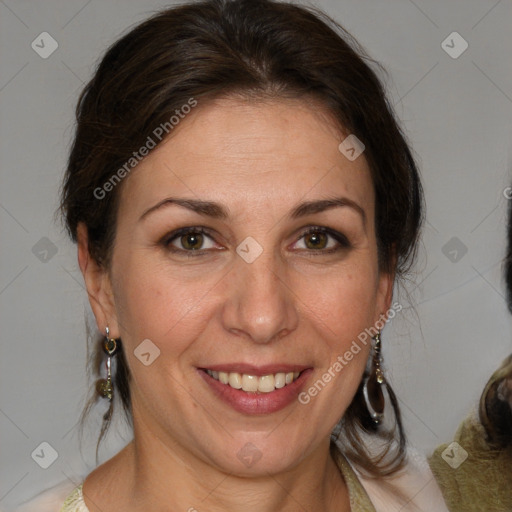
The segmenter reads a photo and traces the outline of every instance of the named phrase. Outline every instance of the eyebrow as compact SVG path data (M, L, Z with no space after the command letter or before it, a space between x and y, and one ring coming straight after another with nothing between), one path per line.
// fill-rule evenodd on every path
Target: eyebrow
M225 219L229 216L227 211L224 207L217 203L209 201L191 199L171 198L167 198L161 201L144 212L140 218L139 221L144 219L151 213L157 210L170 205L177 205L186 208L199 214L217 219Z
M336 197L336 198L312 201L302 203L291 212L290 217L293 219L308 215L322 212L333 208L342 207L349 207L359 213L362 218L364 224L366 225L366 214L363 208L357 203L349 198L341 197Z
M188 209L198 214L222 220L229 217L228 210L216 202L191 199L185 199L169 197L159 202L145 211L140 218L139 222L150 214L164 207L175 205ZM310 201L302 203L293 209L289 215L291 219L295 219L309 215L319 213L331 209L339 207L350 207L361 215L364 224L366 225L366 214L363 208L359 204L352 200L344 197L338 197L329 199Z

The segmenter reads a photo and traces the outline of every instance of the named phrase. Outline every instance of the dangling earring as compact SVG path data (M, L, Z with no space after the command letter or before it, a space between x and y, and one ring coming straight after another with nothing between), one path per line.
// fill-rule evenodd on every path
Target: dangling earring
M367 408L374 423L378 425L382 422L384 415L385 397L384 399L383 387L385 380L383 372L381 368L381 347L380 330L373 338L374 342L372 362L370 371L370 375L366 379L363 388L363 394Z
M103 349L107 355L106 366L106 379L99 379L96 384L96 389L98 393L101 397L106 398L110 401L112 400L113 392L113 387L111 373L111 357L116 353L118 345L115 339L109 337L109 329L110 328L106 327L106 337L103 343Z

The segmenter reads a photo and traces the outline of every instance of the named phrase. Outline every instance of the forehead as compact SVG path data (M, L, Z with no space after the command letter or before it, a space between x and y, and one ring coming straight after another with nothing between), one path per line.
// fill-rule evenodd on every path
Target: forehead
M346 195L361 204L368 214L373 214L373 188L369 168L363 154L354 161L347 159L337 147L348 134L341 131L331 116L317 102L291 99L250 101L227 98L200 104L179 123L168 138L158 146L137 166L123 185L121 209L128 198L131 212L139 211L169 195L177 195L219 201L242 210L261 203L275 206L330 195Z

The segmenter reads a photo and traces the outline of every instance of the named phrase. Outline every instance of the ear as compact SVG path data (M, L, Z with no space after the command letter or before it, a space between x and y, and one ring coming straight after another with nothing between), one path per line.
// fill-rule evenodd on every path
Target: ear
M392 270L379 270L378 279L376 309L375 315L379 317L375 319L375 323L380 319L387 321L389 311L391 307L393 292L395 277L396 254L393 248L390 264L388 268Z
M389 310L390 310L392 299L394 283L394 273L384 272L379 272L376 307L376 318L374 324L380 319L387 320Z
M79 223L77 227L78 262L83 276L91 307L93 311L99 331L103 334L105 333L105 327L109 326L110 336L117 339L120 335L110 277L108 271L94 260L89 253L88 244L88 233L87 228L84 223Z

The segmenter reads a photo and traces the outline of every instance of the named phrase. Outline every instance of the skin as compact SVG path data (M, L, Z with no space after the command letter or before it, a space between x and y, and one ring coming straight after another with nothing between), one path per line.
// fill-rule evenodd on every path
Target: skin
M250 102L232 97L198 105L162 145L153 150L123 182L111 268L103 270L87 253L87 228L79 225L79 261L100 333L109 325L111 336L122 338L132 378L131 386L135 439L116 456L89 475L84 484L85 503L91 511L141 510L254 511L350 511L347 488L329 453L329 434L354 397L370 352L367 345L306 406L297 401L273 414L254 416L241 414L214 396L196 368L236 362L305 364L313 369L304 390L319 379L365 328L372 326L390 307L393 276L379 272L374 218L375 200L370 172L363 154L351 163L337 148L344 136L326 112L314 101L286 99ZM203 238L205 249L188 258L178 236L170 246L182 252L172 252L161 240L177 228L202 225L212 236ZM213 201L223 206L230 216L217 220L177 205L166 205L140 219L144 212L167 197ZM299 203L343 197L357 204L364 214L349 206L335 207L294 219L289 214ZM263 253L250 265L236 253L236 246L250 235L263 247ZM146 338L160 349L160 355L149 367L142 364L132 352ZM344 248L333 237L317 238L302 234L310 226L329 228L345 235L350 245ZM248 443L252 443L263 456L249 468L236 455Z

